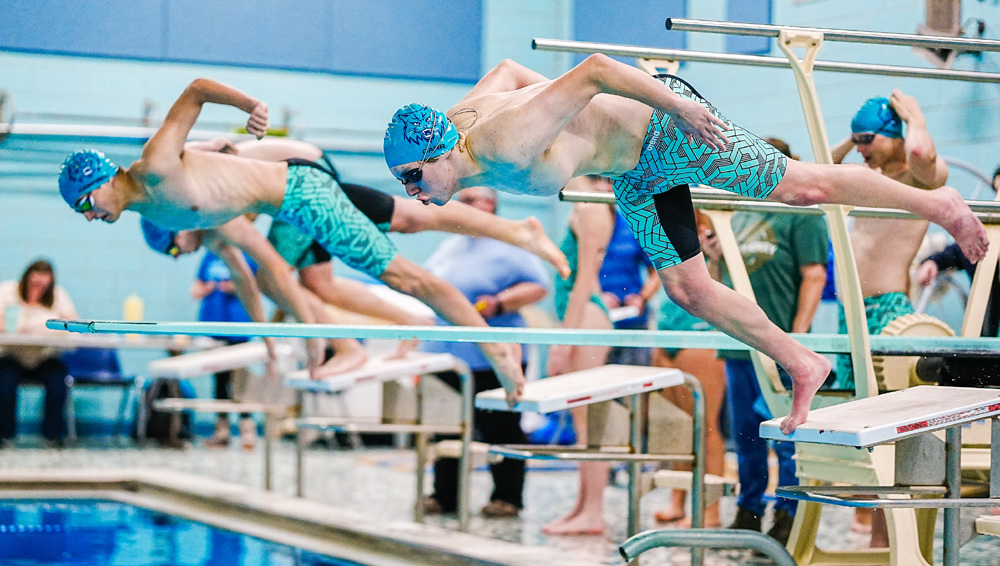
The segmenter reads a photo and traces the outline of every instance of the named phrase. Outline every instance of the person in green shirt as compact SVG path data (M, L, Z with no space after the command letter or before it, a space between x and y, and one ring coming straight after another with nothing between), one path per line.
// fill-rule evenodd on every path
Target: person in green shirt
M750 212L737 212L733 217L732 224L757 302L770 320L785 332L808 332L820 301L826 278L828 234L823 216ZM728 527L761 531L761 520L766 506L763 497L768 481L768 444L758 434L760 422L772 418L764 403L755 372L747 352L722 352L725 359L732 434L737 450L740 490L736 520ZM774 506L774 519L769 534L784 545L788 540L796 508L795 501L779 498ZM779 486L798 485L793 459L794 445L788 442L777 442L773 444L779 460ZM791 158L787 144L777 139L766 140ZM719 261L719 254L706 250L710 262ZM780 370L784 381L791 382L784 370ZM728 283L728 274L724 273L723 282Z

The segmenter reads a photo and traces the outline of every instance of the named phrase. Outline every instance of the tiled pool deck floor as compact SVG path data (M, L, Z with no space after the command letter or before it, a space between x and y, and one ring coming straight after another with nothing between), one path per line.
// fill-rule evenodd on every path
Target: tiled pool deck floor
M524 496L525 508L517 519L484 519L477 511L487 501L491 489L489 473L480 470L473 475L471 534L529 546L540 546L587 557L587 564L623 564L617 553L617 545L625 539L626 493L622 486L609 486L605 491L606 534L597 536L549 537L541 533L541 526L567 512L574 503L576 491L576 471L557 466L529 470ZM237 447L219 450L205 449L200 441L185 450L138 448L123 442L84 438L75 448L47 449L32 438L21 439L17 448L0 450L0 470L121 470L133 468L172 470L261 489L263 461L259 450L247 453ZM307 498L362 514L377 521L406 521L412 517L415 460L411 451L380 448L353 450L317 448L308 450L305 470ZM824 513L820 545L826 548L859 548L867 545L866 537L849 531L852 510L828 506ZM979 536L961 548L962 566L1000 566L1000 538ZM274 461L274 483L277 494L294 495L294 445L289 441L277 442ZM728 566L770 563L766 559L756 558L743 551L709 551L705 563L710 566ZM689 564L688 552L679 549L657 549L643 555L643 565ZM642 528L657 528L651 514L666 504L670 490L656 490L645 496L642 503ZM725 498L721 506L725 525L735 514L735 498ZM454 517L431 517L426 522L453 529L457 526ZM940 557L940 517L936 553Z

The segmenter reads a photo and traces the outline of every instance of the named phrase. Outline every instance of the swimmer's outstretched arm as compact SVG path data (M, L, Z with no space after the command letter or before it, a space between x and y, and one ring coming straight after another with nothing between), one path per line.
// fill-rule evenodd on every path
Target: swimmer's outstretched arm
M578 114L599 94L612 94L632 99L673 116L677 124L686 135L696 138L712 148L721 148L728 140L723 133L724 123L699 103L679 96L651 76L638 69L601 54L594 54L560 77L548 83L546 87L524 103L503 111L492 117L495 139L516 141L517 148L497 148L498 153L514 152L525 157L529 163L545 152L574 117Z
M235 246L228 244L210 230L206 234L203 244L209 251L221 259L230 270L232 283L234 287L233 291L253 322L267 322L267 319L256 278L253 272L242 254ZM267 348L269 357L272 362L276 360L275 339L265 336L264 341Z
M505 59L488 72L459 103L452 110L460 109L463 102L472 98L486 94L511 91L549 80L548 78L509 59Z
M306 296L293 275L293 269L289 266L260 232L242 215L214 230L214 236L222 241L243 251L258 265L258 276L259 284L278 305L282 309L293 314L302 323L315 323L316 319ZM317 338L308 340L308 364L311 371L315 371L322 362L324 345L322 339Z
M183 151L185 142L200 113L202 106L206 103L212 103L233 106L250 114L247 124L247 131L261 139L266 132L268 124L268 113L266 104L234 88L210 79L200 78L193 81L173 104L160 128L147 143L143 151L143 157L167 154L179 157Z
M431 274L401 256L396 256L379 278L391 288L417 298L429 306L450 324L458 326L486 327L486 322L464 295L453 286L442 279ZM508 403L513 406L523 391L525 380L521 365L520 344L480 343L479 347L495 371L499 380L506 391Z

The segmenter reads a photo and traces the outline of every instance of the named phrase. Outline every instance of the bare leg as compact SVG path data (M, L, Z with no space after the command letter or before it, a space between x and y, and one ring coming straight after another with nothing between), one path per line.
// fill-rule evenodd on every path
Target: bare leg
M368 361L367 350L360 342L354 339L337 338L328 340L335 353L333 357L318 368L314 379L322 379L340 373L358 368ZM306 289L304 293L317 323L322 324L332 324L336 322L327 310L326 304Z
M548 535L596 535L603 534L605 528L603 514L603 493L607 483L610 466L609 462L580 462L578 466L579 486L578 496L573 510L566 515L542 527L542 532ZM587 432L586 426L587 412L586 407L580 407L572 410L575 431L579 440L585 439Z
M889 548L889 538L887 522L884 509L873 509L871 516L871 533L870 548Z
M487 237L508 243L521 248L540 257L554 266L562 277L569 277L570 270L566 257L552 241L548 238L540 221L533 217L518 221L504 219L460 202L452 201L443 206L424 206L419 201L395 197L390 229L395 232L412 233L430 230L449 232L473 236Z
M706 413L706 426L705 467L706 473L720 476L724 474L725 446L718 420L726 388L726 378L723 360L717 358L715 350L699 350L691 349L681 350L674 358L670 358L662 349L655 349L653 355L653 365L661 367L673 367L697 377L702 384L705 397ZM690 528L690 520L685 520L686 491L674 489L670 508L656 513L655 518L662 522L682 521L678 526L682 528ZM693 413L693 404L688 392L685 388L676 387L662 391L666 398L689 414ZM719 513L719 501L706 507L704 521L706 527L721 527L721 519ZM678 469L691 470L690 464L680 463L674 466Z
M782 432L789 434L806 419L813 397L829 373L830 363L827 358L809 350L791 338L769 320L759 306L725 286L711 279L702 256L700 253L691 259L659 271L659 275L670 298L688 312L710 323L721 331L762 352L773 359L787 371L793 380L792 403L791 413L781 423Z
M785 176L767 199L794 205L805 205L825 203L900 209L908 211L937 224L946 229L955 239L968 259L975 264L985 256L989 243L982 224L955 189L947 187L931 190L924 190L908 186L860 165L824 165L788 160Z
M316 295L319 299L326 303L348 311L405 325L433 325L433 321L410 313L383 300L373 293L361 282L344 278L334 278L333 267L329 261L304 268L299 271L301 285Z
M580 483L577 500L573 510L567 515L542 527L543 532L550 535L599 534L604 533L603 502L603 493L606 486L610 464L606 462L581 462L578 467ZM611 347L605 346L577 346L572 349L569 371L578 371L604 365ZM612 330L612 326L604 312L592 303L587 303L582 328ZM577 433L578 443L587 438L586 410L573 410L574 426Z
M863 534L872 532L872 510L868 508L856 508L850 527L850 531Z

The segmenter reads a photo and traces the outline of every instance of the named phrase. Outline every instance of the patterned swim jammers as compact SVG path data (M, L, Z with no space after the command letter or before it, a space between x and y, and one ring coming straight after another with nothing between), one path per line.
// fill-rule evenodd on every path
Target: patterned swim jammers
M290 224L319 242L329 253L338 257L346 264L373 277L379 277L398 254L398 250L376 224L357 208L328 172L309 164L290 163L288 168L285 197L274 219Z
M659 110L653 112L638 165L632 170L612 180L619 207L640 244L649 256L655 268L661 270L695 256L700 250L689 190L684 185L701 184L760 199L767 197L784 176L787 158L771 145L728 120L688 83L673 75L656 75L658 79L680 96L699 102L726 124L724 132L730 142L721 150L714 150L699 141L689 142L670 116Z
M864 303L869 335L877 335L882 333L883 329L898 318L915 312L908 296L902 292L890 292L882 294L864 298ZM836 380L831 388L838 390L853 389L855 384L851 356L847 354L839 354L837 358ZM846 315L841 304L839 310L839 334L848 334Z

